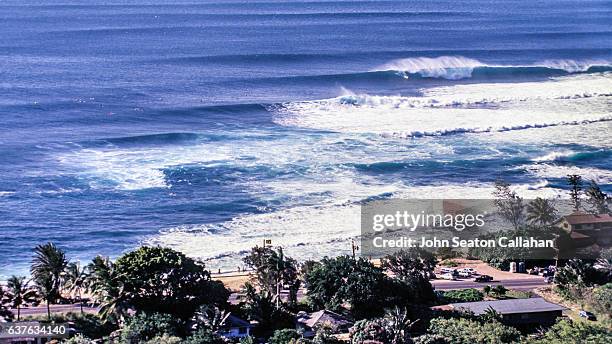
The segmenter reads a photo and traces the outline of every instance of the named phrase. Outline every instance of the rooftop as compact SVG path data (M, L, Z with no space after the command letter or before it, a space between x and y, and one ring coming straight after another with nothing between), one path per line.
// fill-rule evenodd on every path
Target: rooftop
M564 216L565 220L572 225L579 224L604 223L612 223L612 216L608 214L599 214L577 213L573 213L570 215Z
M337 327L345 325L352 325L352 322L343 316L334 312L327 310L322 310L316 312L298 315L298 322L310 328L315 328L319 324L329 323L332 327Z
M558 311L562 311L568 309L559 305L549 302L542 298L528 298L526 299L511 299L507 300L485 301L476 302L456 303L452 304L453 309L465 309L471 311L476 315L484 314L489 307L493 308L497 312L501 314L528 313Z

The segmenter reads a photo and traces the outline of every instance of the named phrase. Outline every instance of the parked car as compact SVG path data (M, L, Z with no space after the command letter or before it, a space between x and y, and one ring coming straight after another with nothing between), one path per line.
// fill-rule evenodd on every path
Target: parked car
M463 271L459 271L458 273L459 277L464 277L468 278L471 277L471 273L469 272Z
M493 281L493 277L488 275L482 275L475 277L473 281L476 282L488 282Z
M440 278L448 280L456 280L457 278L455 274L449 273L445 273L447 274L442 274L440 277Z
M596 320L596 316L593 313L586 311L583 310L579 312L579 316L587 319L588 320Z
M471 274L475 274L478 272L473 268L462 268L458 270L460 273L463 272Z

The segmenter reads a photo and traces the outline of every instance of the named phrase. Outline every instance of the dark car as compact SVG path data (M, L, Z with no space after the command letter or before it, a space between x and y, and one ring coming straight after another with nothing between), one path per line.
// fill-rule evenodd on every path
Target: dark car
M493 281L493 277L488 275L481 275L477 277L472 281L477 282L486 282Z
M587 319L588 320L596 320L596 316L592 313L584 310L579 312L579 316Z

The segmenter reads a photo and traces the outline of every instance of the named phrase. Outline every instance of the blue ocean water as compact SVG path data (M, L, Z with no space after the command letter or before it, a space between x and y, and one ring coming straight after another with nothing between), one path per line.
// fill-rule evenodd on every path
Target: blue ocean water
M493 180L504 177L524 196L564 197L564 176L573 172L598 181L606 191L612 191L612 34L610 1L277 1L73 1L8 1L0 2L0 279L14 273L26 273L33 246L53 240L73 259L87 260L98 254L116 256L141 244L164 244L205 260L214 268L235 268L246 249L268 238L298 258L342 253L359 230L359 202L365 199L399 197L489 197Z

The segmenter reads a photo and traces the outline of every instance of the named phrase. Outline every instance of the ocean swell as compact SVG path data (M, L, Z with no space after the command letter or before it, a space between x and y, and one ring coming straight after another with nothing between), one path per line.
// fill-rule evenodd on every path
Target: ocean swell
M451 80L458 80L477 76L486 77L509 75L528 75L557 76L576 73L586 73L612 71L612 66L608 60L573 60L569 59L553 60L547 60L528 65L491 65L478 60L461 56L442 56L438 57L423 57L396 59L373 69L374 72L392 71L405 78L419 77L424 78L439 78Z

